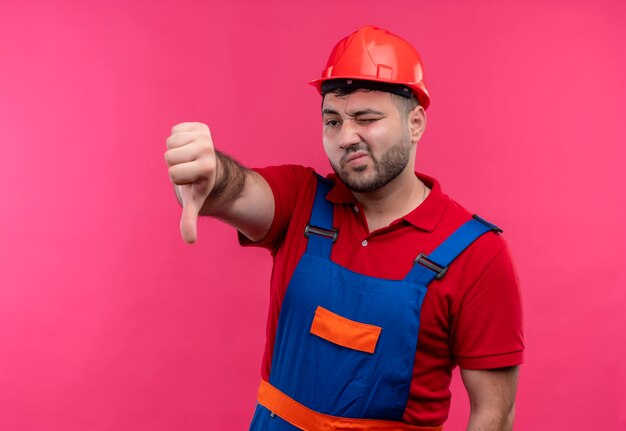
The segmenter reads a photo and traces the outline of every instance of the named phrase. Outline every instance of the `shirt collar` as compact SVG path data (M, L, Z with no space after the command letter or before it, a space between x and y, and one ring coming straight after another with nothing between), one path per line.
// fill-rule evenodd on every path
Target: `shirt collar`
M401 219L418 228L429 232L433 231L441 219L449 202L449 197L442 192L439 182L435 179L429 176L415 172L416 176L428 186L431 190L429 194L424 201L414 210ZM335 204L353 204L357 202L354 196L348 187L334 174L330 174L326 177L334 182L334 186L325 198Z

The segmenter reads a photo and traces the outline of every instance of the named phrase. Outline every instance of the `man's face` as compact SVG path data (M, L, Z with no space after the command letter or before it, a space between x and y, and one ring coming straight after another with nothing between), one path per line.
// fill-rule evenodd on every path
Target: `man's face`
M339 97L333 94L326 94L322 107L323 129L323 144L331 165L338 176L351 190L361 193L368 193L378 190L392 181L405 169L411 160L412 150L411 138L407 119L400 113L390 94L385 92L360 90L345 96Z

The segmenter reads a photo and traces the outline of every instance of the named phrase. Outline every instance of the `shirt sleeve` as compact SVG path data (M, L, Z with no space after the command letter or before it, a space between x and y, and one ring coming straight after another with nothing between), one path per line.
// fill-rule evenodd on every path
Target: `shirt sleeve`
M261 175L268 183L273 193L275 209L274 218L271 226L265 238L259 242L254 242L238 231L238 236L240 245L245 247L249 246L262 247L271 250L275 250L283 238L299 198L302 196L304 190L315 186L315 171L311 168L295 165L282 165L252 169Z
M501 249L488 264L484 270L469 288L461 300L452 335L452 348L456 361L462 369L491 369L517 365L523 362L524 345L523 341L522 310L519 281L508 246L504 243Z

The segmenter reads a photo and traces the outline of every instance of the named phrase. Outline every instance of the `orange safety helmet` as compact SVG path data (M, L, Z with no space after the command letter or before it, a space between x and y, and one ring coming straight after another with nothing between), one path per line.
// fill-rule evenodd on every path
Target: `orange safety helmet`
M417 98L421 106L425 109L430 105L430 98L423 82L423 71L420 56L413 46L403 39L385 30L372 26L364 26L340 41L334 48L322 73L322 77L310 82L323 95L322 84L326 81L348 79L347 83L351 84L351 80L359 80L372 81L383 84L395 84L408 87ZM396 90L391 92L399 94Z

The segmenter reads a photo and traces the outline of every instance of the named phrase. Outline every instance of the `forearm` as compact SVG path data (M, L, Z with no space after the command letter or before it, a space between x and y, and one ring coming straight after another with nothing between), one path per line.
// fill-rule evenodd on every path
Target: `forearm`
M514 406L510 410L504 411L497 409L489 409L485 408L478 410L472 410L467 427L467 431L511 431L513 426L514 418Z
M216 150L216 181L209 195L205 201L200 211L199 215L206 215L219 216L226 212L241 195L244 190L247 176L251 171L241 165L234 159Z
M467 431L512 431L515 411L515 397L519 370L518 366L486 370L473 370L461 369L461 375L469 395L471 411Z

